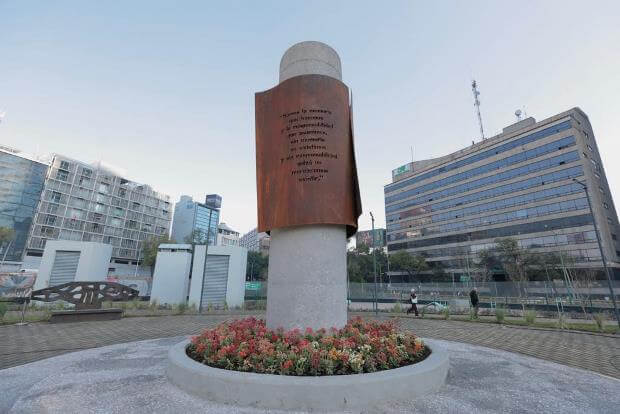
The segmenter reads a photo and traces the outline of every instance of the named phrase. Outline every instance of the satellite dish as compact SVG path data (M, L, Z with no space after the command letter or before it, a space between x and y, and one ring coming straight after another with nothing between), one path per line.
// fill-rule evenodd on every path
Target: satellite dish
M518 108L515 112L515 116L516 116L518 120L521 120L522 111L519 109Z

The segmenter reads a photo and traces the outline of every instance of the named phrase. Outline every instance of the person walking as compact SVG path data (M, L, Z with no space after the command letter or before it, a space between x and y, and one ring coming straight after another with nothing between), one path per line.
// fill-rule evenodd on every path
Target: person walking
M478 290L474 287L470 292L470 302L472 307L474 311L473 317L476 319L478 318L479 304L479 299L477 291Z
M410 294L410 296L411 308L407 310L407 314L408 314L413 311L415 312L415 316L419 316L419 315L417 307L418 300L415 291L415 289L411 289Z

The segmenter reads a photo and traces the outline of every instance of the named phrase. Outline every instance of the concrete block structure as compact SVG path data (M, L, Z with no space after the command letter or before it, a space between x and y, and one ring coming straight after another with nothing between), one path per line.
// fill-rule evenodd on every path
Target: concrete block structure
M153 278L150 298L151 302L157 302L161 304L178 305L176 304L186 303L189 289L189 282L192 259L192 246L188 244L161 244L158 249Z
M506 128L500 134L443 157L410 163L392 171L393 182L385 186L385 201L388 250L390 254L403 250L426 257L432 272L438 268L454 275L469 278L477 252L494 247L496 238L511 237L517 239L520 246L536 253L560 253L577 267L602 269L602 261L594 230L594 217L600 231L603 252L616 279L620 279L620 229L617 215L591 124L586 114L577 107L538 122L529 117ZM587 186L592 206L590 210L584 189L574 178Z
M106 281L107 273L112 251L112 245L94 242L63 241L57 240L46 243L37 278L33 290L41 289L74 281Z
M209 306L222 307L225 303L228 307L243 306L245 291L245 279L247 260L247 250L241 247L233 246L208 246L206 275L204 271L205 259L205 245L195 245L189 296L189 304L194 304L198 307L204 308Z

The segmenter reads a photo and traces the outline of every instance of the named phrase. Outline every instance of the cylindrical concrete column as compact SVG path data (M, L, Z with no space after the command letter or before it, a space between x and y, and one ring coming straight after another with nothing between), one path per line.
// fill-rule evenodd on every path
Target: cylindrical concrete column
M272 229L271 234L268 275L268 295L266 321L269 329L283 328L287 330L294 329L343 327L347 321L347 309L346 228L342 225L308 225L293 227ZM340 59L335 51L326 44L313 41L306 41L294 45L285 52L280 62L280 83L292 77L310 74L319 74L342 80Z

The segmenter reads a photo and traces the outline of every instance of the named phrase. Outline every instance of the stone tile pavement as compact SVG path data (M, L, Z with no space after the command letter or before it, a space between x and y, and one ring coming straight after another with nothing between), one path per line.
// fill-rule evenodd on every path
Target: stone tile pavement
M213 326L225 320L243 317L243 315L190 315L126 318L116 321L71 323L63 324L34 323L26 326L9 325L0 327L0 369L11 367L74 351L133 341L197 334L206 327ZM592 371L620 379L620 336L533 329L478 323L397 317L397 321L403 329L412 330L419 336L461 342L518 353ZM382 319L390 318L383 315Z

